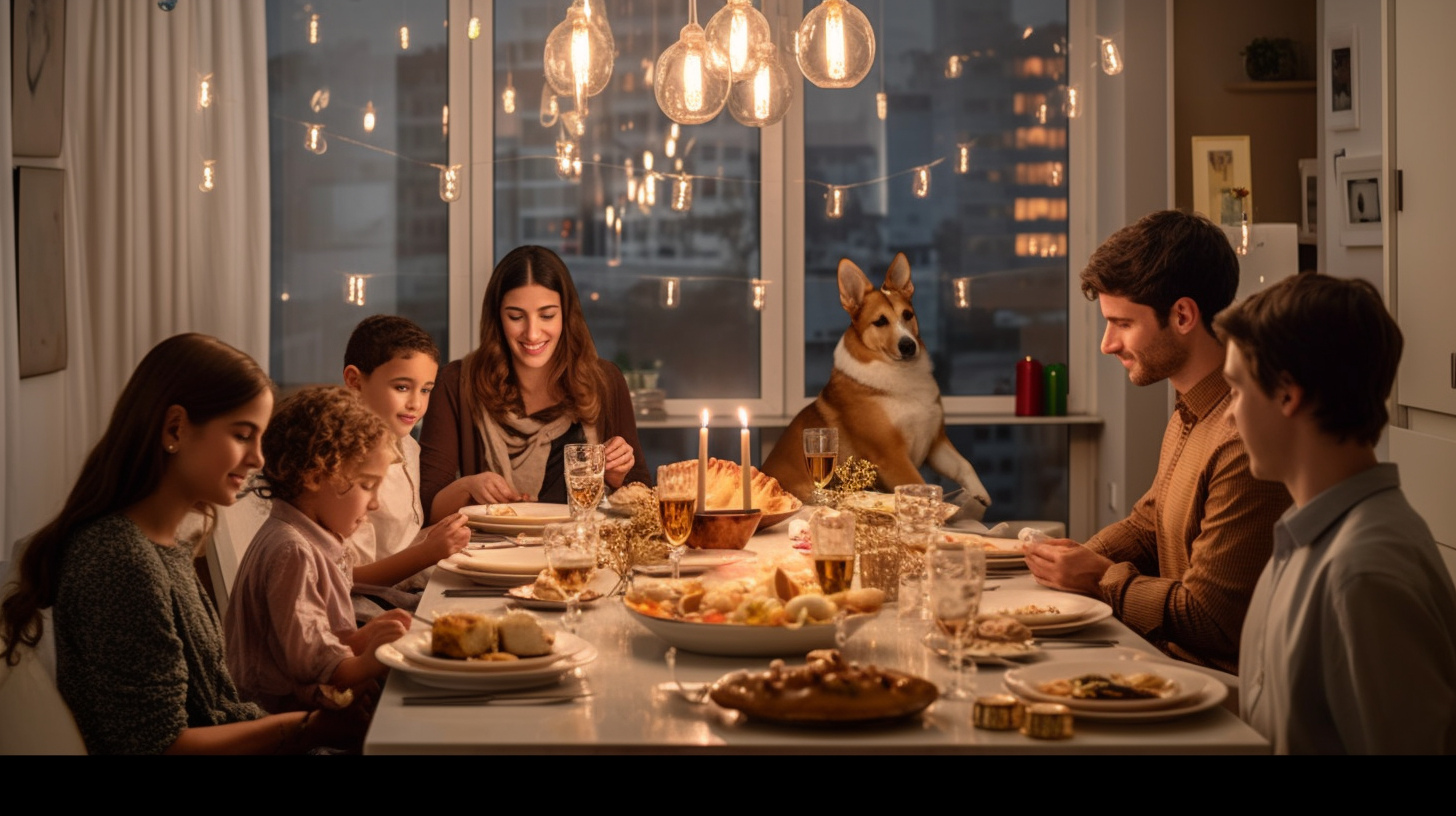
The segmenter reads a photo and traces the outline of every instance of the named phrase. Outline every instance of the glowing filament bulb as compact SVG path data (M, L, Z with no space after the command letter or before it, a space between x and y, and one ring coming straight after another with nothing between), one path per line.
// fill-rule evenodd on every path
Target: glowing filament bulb
M674 184L674 193L671 204L673 211L684 212L691 210L692 200L692 189L691 180L686 174L680 174Z
M1250 249L1250 234L1251 228L1248 211L1246 210L1241 213L1240 240L1238 244L1234 248L1237 255L1243 256L1248 254Z
M969 172L971 165L971 159L972 143L961 143L957 145L957 155L955 167L955 173L964 175Z
M971 279L967 277L953 279L955 307L961 309L970 309L970 293Z
M680 305L681 299L681 279L669 277L662 280L660 288L663 308L668 309L675 309Z
M637 186L635 200L640 211L645 214L649 214L651 209L646 199L646 193L650 179L644 178L643 182Z
M683 77L684 87L684 105L688 111L695 112L702 110L704 105L702 56L696 52L690 52L685 56Z
M605 215L605 220L607 228L610 230L613 224L616 220L616 214L615 207L610 204L606 206Z
M642 162L644 171L649 173L653 170L654 162L653 152L649 151L644 151Z
M840 9L837 5L829 8L826 20L826 37L825 41L827 74L832 80L843 80L847 74L846 46L843 17Z
M204 109L209 108L212 102L212 74L208 74L200 79L199 83L198 100L198 107Z
M502 94L503 111L507 114L514 114L516 107L516 99L517 93L514 87L512 73L508 72L507 82Z
M953 55L948 58L944 72L944 77L953 79L961 77L963 73L963 63L961 55Z
M1061 162L1053 162L1051 166L1049 174L1049 182L1051 186L1060 186L1062 183L1064 170Z
M914 173L912 191L915 197L923 199L928 197L930 188L930 170L928 166L923 166L916 169Z
M664 143L664 153L667 158L673 158L676 152L677 140L670 136Z
M670 125L669 132L670 138L675 140L679 138L681 134L680 125L675 122Z
M559 116L559 102L557 97L551 90L549 85L544 85L542 91L539 118L540 124L544 127L552 127L557 123Z
M1040 124L1046 124L1049 118L1049 105L1045 102L1041 102L1038 106L1035 116L1036 121Z
M346 302L352 305L363 307L366 301L366 284L367 278L363 275L349 275L347 279L347 285Z
M626 197L629 201L635 201L637 198L637 180L633 171L633 162L631 158L625 159L625 166L626 186L627 190Z
M753 101L755 118L762 120L770 118L772 98L772 76L769 65L760 65L755 74Z
M401 50L408 50L409 46L409 29L407 25L402 25L399 29L399 41Z
M305 142L306 149L318 155L324 154L327 149L327 142L323 135L324 125L320 124L309 124L307 127L307 134Z
M573 25L570 49L571 55L572 72L578 101L584 101L585 95L582 90L589 84L591 64L590 31L589 14L576 17ZM582 109L582 105L578 103L578 110Z
M735 9L730 23L729 46L729 58L732 75L738 75L743 73L749 57L749 29L747 17L741 9Z
M461 165L440 166L440 174L439 193L442 200L448 203L457 201L461 197L462 189L460 174Z
M316 13L310 15L307 30L308 43L315 46L319 41L319 31L320 15Z
M215 168L216 160L205 160L203 164L202 179L198 189L204 193L213 191L215 184Z
M750 296L752 308L757 311L762 311L766 303L766 281L762 279L752 279L750 283Z
M371 100L366 105L363 116L363 128L366 133L372 133L376 124L376 112Z
M570 178L573 172L573 164L576 159L577 145L569 140L558 140L556 144L557 152L557 171L559 176L563 178Z
M882 91L876 94L876 110L878 119L882 121L887 120L888 106L888 96L886 92Z
M442 108L441 123L442 121L442 138L448 138L449 118L449 106L445 104Z
M845 188L837 186L831 186L826 193L826 210L825 214L827 219L838 219L842 217L846 193Z
M609 267L613 267L620 266L622 261L621 254L622 228L622 220L619 215L609 227L613 232L612 251L607 263Z
M1064 89L1063 113L1069 119L1078 117L1080 113L1080 95L1078 89L1074 86L1066 86Z
M647 175L643 186L646 204L649 209L656 205L656 189L658 177L657 173L651 173Z
M476 40L480 36L481 30L481 23L479 17L473 15L469 21L467 27L467 36L469 40Z
M1123 69L1123 62L1117 45L1111 38L1102 38L1100 46L1100 58L1102 71L1108 75L1116 75L1121 73Z

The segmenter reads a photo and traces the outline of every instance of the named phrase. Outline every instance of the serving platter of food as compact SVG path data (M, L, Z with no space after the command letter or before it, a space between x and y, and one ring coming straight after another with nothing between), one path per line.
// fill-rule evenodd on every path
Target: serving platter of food
M937 687L928 680L891 669L845 661L836 649L809 651L805 665L791 667L777 659L764 671L737 671L720 678L710 689L709 698L719 706L741 712L750 720L779 724L825 726L861 725L900 720L920 714L938 698Z
M1218 680L1201 672L1155 661L1102 660L1098 661L1055 661L1008 670L1002 678L1006 688L1019 696L1033 701L1062 703L1072 710L1075 716L1103 712L1142 712L1186 706L1206 693L1209 682L1221 686Z
M550 630L530 613L517 610L500 616L467 611L446 612L435 616L430 630L410 632L400 639L376 649L376 656L387 665L400 669L426 684L454 688L516 688L552 682L568 671L595 658L595 650L578 636Z

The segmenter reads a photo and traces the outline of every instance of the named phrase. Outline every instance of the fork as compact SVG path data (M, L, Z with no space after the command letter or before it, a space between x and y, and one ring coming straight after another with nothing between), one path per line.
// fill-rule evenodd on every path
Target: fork
M667 651L664 658L669 669L671 681L683 699L693 704L701 704L706 701L710 686L706 683L698 684L696 688L691 690L684 685L678 677L676 670L676 663L677 649L673 645Z

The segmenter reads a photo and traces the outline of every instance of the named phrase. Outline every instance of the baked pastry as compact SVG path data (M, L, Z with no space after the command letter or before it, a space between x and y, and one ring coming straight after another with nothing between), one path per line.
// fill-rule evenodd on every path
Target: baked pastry
M624 485L608 496L609 505L615 509L634 514L640 510L647 509L656 510L657 502L655 490L639 481Z
M809 653L806 665L790 668L781 660L774 660L766 672L735 672L718 681L711 690L711 698L718 705L739 710L753 718L784 722L823 723L890 719L915 714L930 705L939 696L936 687L927 680L892 670L846 662L837 650L818 650Z
M565 596L560 590L548 569L541 571L532 585L531 596L537 600L554 601L566 601Z
M497 651L499 641L496 620L490 616L465 612L455 612L441 615L435 619L432 628L431 649L438 654L459 659L469 659Z
M500 619L498 625L501 650L522 657L532 657L550 654L554 643L554 637L544 629L538 619L526 612L517 610L509 613Z
M707 464L707 483L705 493L705 502L707 510L742 509L741 466L736 463L711 457ZM791 512L802 508L802 501L782 488L777 480L750 466L751 480L750 484L752 507L761 510L767 515ZM697 471L698 461L694 459L674 463L667 466L675 471Z

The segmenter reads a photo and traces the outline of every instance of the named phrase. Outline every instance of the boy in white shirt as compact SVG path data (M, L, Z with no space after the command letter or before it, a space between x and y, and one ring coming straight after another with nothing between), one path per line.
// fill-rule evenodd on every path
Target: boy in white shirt
M363 320L353 332L345 349L344 385L360 393L363 402L387 423L399 440L399 461L390 467L378 495L379 506L346 542L354 558L354 584L382 587L424 588L429 567L467 546L470 534L463 515L456 513L423 530L424 517L418 487L420 479L420 446L410 433L427 410L438 369L439 351L429 334L407 318L379 314Z

